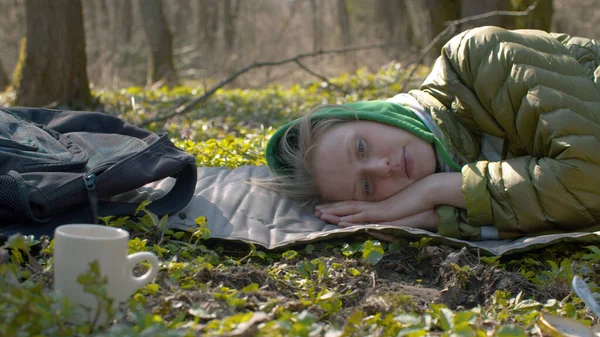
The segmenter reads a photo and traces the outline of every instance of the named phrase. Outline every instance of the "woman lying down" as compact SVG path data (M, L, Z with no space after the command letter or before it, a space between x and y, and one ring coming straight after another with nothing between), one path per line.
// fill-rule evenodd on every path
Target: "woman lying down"
M600 228L600 44L594 40L534 30L509 31L495 27L483 27L467 31L455 37L446 44L432 71L420 88L384 101L369 101L319 107L304 117L287 124L275 133L267 147L267 161L276 177L264 183L315 208L315 215L328 222L344 227L373 223L420 228L446 236L471 240L493 239L571 231L592 231Z

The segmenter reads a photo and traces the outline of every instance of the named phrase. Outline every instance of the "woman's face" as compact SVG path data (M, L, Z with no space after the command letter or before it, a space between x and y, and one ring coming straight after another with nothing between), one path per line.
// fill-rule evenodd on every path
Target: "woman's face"
M314 171L316 185L322 197L327 201L359 200L372 201L384 200L424 177L435 172L436 160L433 146L410 133L402 129L384 124L368 121L350 121L333 126L319 137L314 147L309 154L309 159Z

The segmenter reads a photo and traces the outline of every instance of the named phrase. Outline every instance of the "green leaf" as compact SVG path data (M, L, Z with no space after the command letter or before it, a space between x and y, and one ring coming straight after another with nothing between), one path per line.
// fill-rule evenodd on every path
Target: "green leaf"
M399 322L404 326L410 326L421 325L422 323L421 317L417 315L413 314L404 313L402 314L396 315L394 318L395 321Z
M137 215L138 215L138 213L142 212L146 213L147 211L146 207L152 202L149 200L145 200L140 203L140 204L135 210L134 214Z
M399 251L401 249L408 246L409 244L408 240L407 240L403 238L398 238L388 246L388 250L391 252Z
M598 255L600 256L600 248L597 246L586 246L585 248L589 249L593 254Z
M254 257L255 256L263 260L265 260L267 258L267 254L263 251L257 251L254 253Z
M496 335L498 337L527 337L528 335L521 327L514 325L505 325L501 327Z
M558 264L555 262L551 260L547 260L549 261L545 261L550 265L550 267L553 272L555 271L557 272L559 268Z
M130 254L138 252L143 252L147 250L146 248L147 240L143 240L138 237L133 238L135 239L129 240L128 245L128 254Z
M307 263L304 261L301 262L297 264L297 269L299 273L302 277L307 278L309 277L309 270L307 267Z
M371 265L375 265L382 259L384 252L380 242L376 241L367 240L364 244L363 253L363 259Z
M243 288L242 288L241 292L246 293L250 293L257 292L259 289L259 285L256 283L252 283L247 286Z
M476 318L475 314L471 311L461 311L454 314L454 322L456 326L460 323L464 323L471 324Z
M207 225L207 221L206 217L202 216L200 216L195 219L195 224L200 227L203 227Z
M160 222L161 222L157 215L149 211L145 211L147 212L147 216L152 220L151 225L156 227L160 229Z
M308 254L312 254L315 248L316 247L312 244L307 244L305 248L305 252Z
M16 250L21 250L28 254L29 250L29 246L26 240L26 237L20 234L15 234L10 236L6 242L2 247L3 248L10 248Z
M401 329L397 336L396 337L420 337L427 336L429 332L425 329L421 327L416 326L412 326Z
M168 214L166 214L158 221L158 225L156 226L160 229L158 230L164 230L168 224Z
M361 250L361 245L357 243L352 244L344 243L344 245L342 247L342 254L347 257L351 256L357 253Z
M150 283L144 287L145 292L149 295L156 294L158 291L160 287L159 284L154 283Z
M172 235L174 239L179 240L187 233L182 231L178 231L172 234Z
M292 250L288 250L281 255L283 259L290 260L296 257L299 254L296 251Z
M163 257L163 255L169 252L168 250L159 246L155 244L154 244L152 249L159 257Z
M447 308L441 308L439 313L440 313L439 317L440 323L440 325L443 331L449 331L453 329L454 325L454 317L453 311Z
M490 257L480 257L480 260L489 265L496 266L499 264L499 260L501 256L494 256Z
M576 308L572 302L569 302L565 304L561 310L561 312L565 314L565 316L571 318L575 319L577 315L577 311Z
M317 276L319 280L323 280L326 276L327 275L327 271L325 265L322 261L316 261L317 272Z
M350 267L352 268L348 268L347 271L353 276L359 276L361 273L358 269L354 268Z
M109 226L111 221L114 217L115 216L107 216L103 217L100 217L98 218L104 225Z
M358 311L354 311L350 317L348 319L348 323L358 325L360 325L364 314L361 310L356 310Z

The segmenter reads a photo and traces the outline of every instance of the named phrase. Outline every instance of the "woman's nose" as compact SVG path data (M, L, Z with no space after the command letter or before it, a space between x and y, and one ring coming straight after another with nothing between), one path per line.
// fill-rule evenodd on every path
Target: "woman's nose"
M384 177L390 176L391 172L391 163L389 159L390 158L376 158L378 159L373 159L369 164L368 170L372 172L369 173L381 176L386 176Z

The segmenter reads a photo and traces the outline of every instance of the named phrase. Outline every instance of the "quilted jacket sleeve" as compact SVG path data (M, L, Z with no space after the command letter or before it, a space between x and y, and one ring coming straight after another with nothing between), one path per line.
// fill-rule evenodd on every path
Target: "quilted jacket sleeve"
M600 222L600 67L600 46L593 40L550 34L535 30L509 31L494 27L482 27L461 34L447 43L432 72L419 90L434 97L458 122L441 125L459 152L462 129L468 129L473 139L480 139L484 133L505 139L502 161L474 161L462 167L463 189L467 204L466 214L463 218L454 214L454 220L441 219L440 233L477 239L469 227L494 226L504 236L594 229ZM456 128L452 124L460 124L461 131Z

